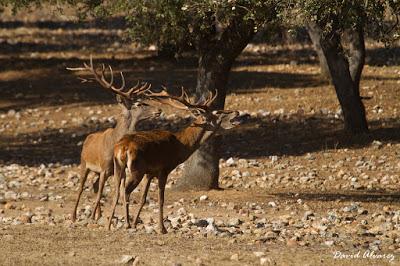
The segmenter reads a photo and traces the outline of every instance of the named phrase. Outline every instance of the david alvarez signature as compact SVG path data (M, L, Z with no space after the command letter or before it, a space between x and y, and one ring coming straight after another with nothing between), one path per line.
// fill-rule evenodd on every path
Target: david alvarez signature
M337 251L333 252L333 258L336 259L362 259L381 260L386 260L390 262L393 262L395 258L395 255L391 253L383 253L379 254L374 252L375 251L367 250L363 252L359 251L354 253L346 253L339 251Z

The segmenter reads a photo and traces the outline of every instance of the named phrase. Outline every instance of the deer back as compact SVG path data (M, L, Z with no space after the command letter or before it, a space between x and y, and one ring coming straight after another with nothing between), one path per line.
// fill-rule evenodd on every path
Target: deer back
M170 171L185 160L181 155L186 153L186 146L178 140L174 134L168 131L154 130L155 131L136 132L136 133L124 136L115 146L114 155L118 162L122 165L133 163L135 168L144 171L145 173L157 175L161 171Z

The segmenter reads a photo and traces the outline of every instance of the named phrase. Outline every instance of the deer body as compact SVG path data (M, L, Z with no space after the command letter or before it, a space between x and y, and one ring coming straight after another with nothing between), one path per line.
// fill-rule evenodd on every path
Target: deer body
M97 193L96 200L93 207L92 218L100 217L101 215L100 201L104 186L109 176L113 175L113 147L125 134L132 133L136 130L136 125L141 121L157 116L159 112L150 107L145 107L137 108L130 110L123 109L117 120L116 128L109 128L103 131L94 133L88 135L83 144L81 155L81 179L78 194L72 214L72 220L75 221L78 204L88 175L90 171L97 173L99 177L95 182L93 186L96 193Z
M141 181L146 174L147 176L146 184L142 196L141 201L134 219L134 227L137 224L141 209L145 203L151 179L154 177L158 178L159 194L159 227L160 233L167 233L163 221L164 192L168 175L176 166L183 162L203 143L221 128L231 128L224 124L229 123L232 119L236 117L237 113L226 115L227 116L212 125L206 124L202 121L204 118L200 117L188 127L176 133L165 131L138 132L134 134L124 136L115 146L114 151L114 165L115 185L116 191L113 202L111 214L109 218L108 229L110 229L111 223L119 197L119 187L122 179L125 179L125 168L128 169L129 176L125 184L124 202L126 227L130 228L129 215L129 198L131 193Z
M93 207L92 220L98 213L98 218L101 214L100 201L104 185L109 176L113 174L113 147L125 134L134 132L137 123L143 120L160 115L160 110L156 110L141 101L144 99L151 99L144 94L151 86L146 83L142 84L139 82L134 86L125 91L125 78L121 71L122 86L118 88L113 85L114 77L111 66L109 66L110 77L110 81L107 81L105 75L106 68L103 64L100 75L94 67L92 57L90 57L90 64L84 63L84 67L74 68L66 68L73 71L89 71L94 77L90 79L80 78L84 82L91 80L95 80L105 89L115 94L118 103L121 108L121 112L117 119L117 123L115 128L111 128L104 131L91 134L84 141L81 154L81 179L78 194L72 214L72 221L76 221L76 213L80 198L83 191L85 182L90 171L96 172L99 176L94 185L94 191L98 190L96 200Z

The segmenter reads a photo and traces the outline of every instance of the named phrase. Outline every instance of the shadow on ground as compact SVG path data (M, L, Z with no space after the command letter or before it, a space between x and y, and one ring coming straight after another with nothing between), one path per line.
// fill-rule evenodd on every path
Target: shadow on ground
M321 193L290 193L292 192L284 193L273 193L272 195L282 198L295 200L300 199L307 201L346 201L353 202L400 202L400 193L390 193L383 191L369 191L351 192L347 191L346 193L325 193L327 192Z
M251 159L263 158L273 155L283 156L288 155L301 155L314 152L343 148L361 148L369 145L375 140L394 143L400 143L400 125L394 121L372 121L370 133L360 137L350 137L341 130L341 121L335 121L322 117L310 117L304 120L255 119L241 128L229 131L224 135L220 153L223 158L235 157ZM0 159L8 163L15 163L33 165L58 162L65 164L78 163L81 147L76 144L81 142L87 134L106 128L108 125L96 126L91 127L75 127L65 128L62 133L57 129L40 131L28 134L20 134L16 137L0 136ZM154 128L156 124L147 124L145 130ZM72 137L74 133L78 137ZM386 123L386 127L381 126Z

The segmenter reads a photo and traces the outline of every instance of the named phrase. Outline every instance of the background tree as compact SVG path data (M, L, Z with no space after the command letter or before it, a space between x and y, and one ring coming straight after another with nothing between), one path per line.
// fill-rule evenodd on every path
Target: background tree
M365 63L365 32L367 31L382 40L387 41L398 36L395 30L398 26L399 2L394 0L385 1L375 0L364 1L354 0L310 0L306 1L289 1L290 10L298 13L307 27L312 41L319 57L322 73L328 72L334 86L343 113L345 130L352 134L356 134L368 132L368 126L366 118L365 110L359 88L362 71ZM390 14L394 14L396 22L392 27L387 23L390 18ZM344 36L346 36L347 42L347 48L344 44Z

